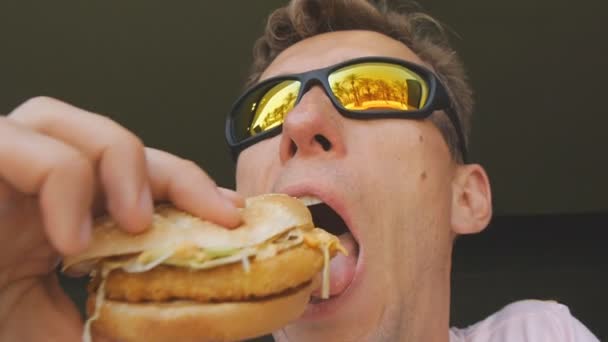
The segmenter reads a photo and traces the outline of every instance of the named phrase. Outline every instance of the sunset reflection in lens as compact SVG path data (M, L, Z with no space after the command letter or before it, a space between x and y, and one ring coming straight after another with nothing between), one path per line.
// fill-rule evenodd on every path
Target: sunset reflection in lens
M428 86L422 77L402 66L379 62L372 62L348 66L332 73L328 79L333 93L345 109L356 111L389 109L390 110L417 110L423 107L426 103L428 95Z
M264 131L268 130L281 124L289 111L294 107L300 86L300 81L288 80L280 83L269 89L259 101L252 104L251 112L255 113L248 132L252 136Z

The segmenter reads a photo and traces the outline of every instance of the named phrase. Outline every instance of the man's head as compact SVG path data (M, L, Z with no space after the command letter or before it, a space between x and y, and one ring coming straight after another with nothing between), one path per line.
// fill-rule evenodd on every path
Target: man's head
M295 196L312 195L321 198L344 220L351 233L343 234L342 241L351 250L351 258L336 258L332 273L334 297L329 302L313 304L305 318L276 333L279 339L302 340L439 340L447 338L449 303L449 283L452 243L456 235L477 232L485 227L491 215L491 197L487 176L479 165L460 163L456 133L445 113L436 112L426 120L391 119L361 120L344 117L337 109L321 86L313 85L283 120L282 133L256 143L240 153L237 165L237 190L247 196L268 192L285 192ZM444 84L466 133L472 105L471 94L461 65L435 21L423 14L411 12L402 15L388 10L384 4L373 5L363 0L297 0L271 14L265 35L256 43L255 60L250 85L280 75L300 73L325 67L356 58L372 56L390 57L421 65L433 71Z
M367 30L377 32L399 41L410 48L425 64L431 67L447 87L463 128L464 136L468 138L473 107L472 92L461 61L455 51L450 47L446 33L440 23L429 15L419 11L412 4L406 5L402 0L400 5L390 6L390 0L371 1L359 0L319 1L297 0L273 12L269 18L265 32L254 45L254 59L247 86L255 84L274 59L286 49L297 42L322 33L344 30ZM452 126L443 114L430 117L443 134L454 157L458 160L461 156L457 149L457 137ZM401 7L401 12L395 9Z

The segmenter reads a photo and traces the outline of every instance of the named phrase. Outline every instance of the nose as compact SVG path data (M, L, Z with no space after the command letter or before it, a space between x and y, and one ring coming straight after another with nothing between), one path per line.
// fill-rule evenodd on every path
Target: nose
M284 163L297 156L303 158L316 156L331 157L340 157L346 153L343 132L343 118L337 111L324 91L321 86L314 86L304 94L299 102L288 114L284 119L280 144L280 160Z

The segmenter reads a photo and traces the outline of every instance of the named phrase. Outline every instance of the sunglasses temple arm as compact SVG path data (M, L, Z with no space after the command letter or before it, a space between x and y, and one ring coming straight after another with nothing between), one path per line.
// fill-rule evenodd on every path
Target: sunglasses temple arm
M462 127L458 118L454 110L449 106L445 111L452 124L453 125L457 135L459 148L462 155L462 161L465 165L468 161L468 153L465 139Z

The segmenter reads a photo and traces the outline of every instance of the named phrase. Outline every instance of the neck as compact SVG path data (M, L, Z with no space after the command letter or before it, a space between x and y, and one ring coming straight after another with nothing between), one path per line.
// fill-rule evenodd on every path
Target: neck
M415 294L415 299L410 297L407 304L404 308L408 308L404 315L400 329L401 333L401 341L414 341L445 342L449 342L450 300L450 289L451 257L448 256L441 269L428 270L425 277L422 278L413 289L412 293Z

